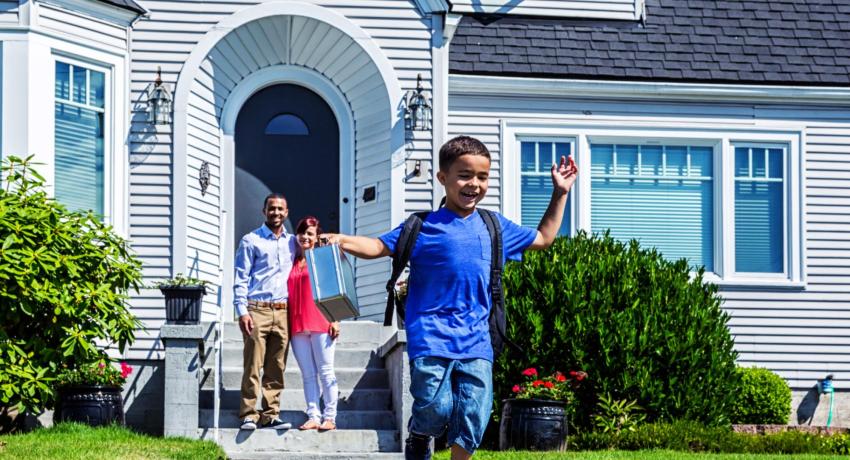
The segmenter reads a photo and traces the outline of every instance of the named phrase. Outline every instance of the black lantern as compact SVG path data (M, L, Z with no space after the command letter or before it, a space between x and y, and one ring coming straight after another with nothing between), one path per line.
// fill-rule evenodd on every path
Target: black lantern
M157 77L152 86L149 90L147 95L148 111L148 123L155 125L166 125L171 123L172 97L168 89L161 79L161 69L157 69Z
M405 110L404 115L406 131L428 131L432 129L432 109L430 101L423 91L421 79L421 73L417 77L417 87L415 91L411 90L406 93L404 99Z

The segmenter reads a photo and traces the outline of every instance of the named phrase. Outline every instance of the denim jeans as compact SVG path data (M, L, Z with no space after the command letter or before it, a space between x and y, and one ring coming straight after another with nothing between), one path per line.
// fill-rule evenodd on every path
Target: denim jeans
M421 357L411 360L411 383L410 390L414 399L409 429L412 433L437 437L448 429L447 441L449 445L456 444L472 454L480 444L491 414L493 393L492 386L492 362L482 359L464 359L458 360L434 357Z

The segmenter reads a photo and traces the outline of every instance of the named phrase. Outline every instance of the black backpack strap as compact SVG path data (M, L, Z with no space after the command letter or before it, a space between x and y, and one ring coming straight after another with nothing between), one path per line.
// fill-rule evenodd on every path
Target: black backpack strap
M396 302L396 295L395 290L396 282L407 265L409 261L421 227L430 212L419 212L410 215L405 222L398 239L392 257L392 272L386 286L387 294L388 295L384 321L384 326L391 326L394 307L398 307L400 315L403 317L404 313L404 305Z
M497 217L493 212L479 208L479 213L487 228L491 241L491 267L490 278L491 308L489 317L490 337L495 359L503 351L505 343L509 343L506 332L506 321L504 309L504 301L502 281L503 265L503 248L501 227Z

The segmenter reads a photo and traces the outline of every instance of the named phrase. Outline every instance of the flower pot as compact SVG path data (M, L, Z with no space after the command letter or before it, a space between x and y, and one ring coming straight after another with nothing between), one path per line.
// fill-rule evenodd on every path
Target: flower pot
M124 411L121 387L94 385L61 387L58 392L58 399L54 414L54 423L69 421L83 423L93 426L99 426L113 424L124 425Z
M200 319L200 315L203 297L206 291L205 286L170 286L159 288L165 297L166 313L166 324L198 324Z
M508 399L503 401L503 406L499 434L499 450L509 450L507 449L542 451L549 450L566 451L568 430L564 403L560 401L532 399Z

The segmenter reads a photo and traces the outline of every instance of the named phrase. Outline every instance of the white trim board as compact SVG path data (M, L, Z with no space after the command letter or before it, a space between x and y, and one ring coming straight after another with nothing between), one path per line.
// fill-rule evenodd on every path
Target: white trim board
M462 75L449 75L449 92L466 95L531 96L560 96L574 98L623 98L724 101L734 102L751 101L761 101L775 103L850 105L850 87L825 87L705 84L653 82L632 82L553 79Z

